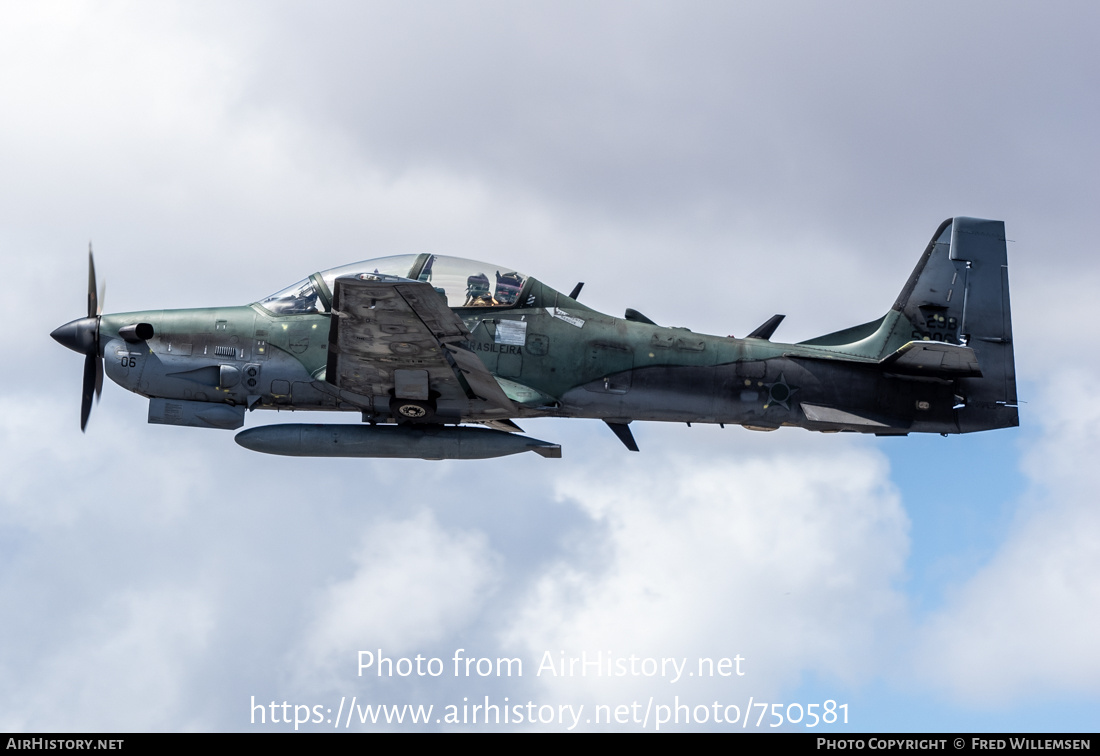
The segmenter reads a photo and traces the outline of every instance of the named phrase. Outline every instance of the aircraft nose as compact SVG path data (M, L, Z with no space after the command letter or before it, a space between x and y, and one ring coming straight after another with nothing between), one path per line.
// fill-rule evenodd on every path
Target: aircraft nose
M64 346L76 352L87 355L94 355L96 351L96 339L98 327L98 317L88 317L74 320L57 328L51 333L51 337Z

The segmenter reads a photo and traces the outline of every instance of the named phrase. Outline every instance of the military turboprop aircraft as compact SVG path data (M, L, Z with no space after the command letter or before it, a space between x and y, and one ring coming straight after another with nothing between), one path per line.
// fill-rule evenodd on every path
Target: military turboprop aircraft
M629 426L633 420L737 424L758 431L793 426L824 432L847 431L887 435L964 433L1018 425L1004 223L959 217L942 222L892 308L879 319L793 345L769 340L784 316L776 315L742 339L698 334L683 328L661 327L631 308L622 319L598 313L578 301L581 283L568 296L512 269L433 254L386 257L322 271L252 305L100 315L93 262L89 253L88 316L57 328L51 335L61 344L86 355L81 420L83 431L104 372L119 385L149 398L149 423L229 429L242 427L246 412L255 409L354 411L362 415L363 424L284 424L261 426L236 434L237 443L254 451L295 456L486 458L531 451L546 457L560 457L559 445L523 436L516 419L548 416L602 419L630 451L639 450Z

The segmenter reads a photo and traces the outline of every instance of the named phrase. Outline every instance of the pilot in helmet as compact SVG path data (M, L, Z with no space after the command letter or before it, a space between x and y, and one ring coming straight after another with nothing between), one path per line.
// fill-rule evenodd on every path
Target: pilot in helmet
M496 287L495 298L500 305L511 305L516 302L522 289L523 281L519 274L513 272L502 274L498 270L496 273Z
M497 303L490 294L490 287L488 278L485 274L479 273L474 275L469 276L467 282L467 294L465 306L495 306Z

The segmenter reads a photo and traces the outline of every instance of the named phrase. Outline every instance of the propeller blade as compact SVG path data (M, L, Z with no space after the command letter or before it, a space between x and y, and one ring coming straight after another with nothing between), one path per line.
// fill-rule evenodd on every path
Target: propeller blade
M91 243L89 243L89 269L88 292L88 308L87 317L93 317L99 315L99 305L96 287L96 277Z
M70 335L81 336L81 345L86 355L83 375L81 413L81 432L85 430L90 414L94 396L97 401L101 395L104 369L99 353L99 318L105 293L105 283L98 293L92 245L89 241L88 286L87 300L88 310L88 320L82 322L82 326L73 328ZM96 320L89 322L92 317Z
M82 393L81 418L81 431L84 432L90 415L92 404L92 398L95 393L97 376L97 368L101 369L98 356L90 353L85 359Z
M97 400L101 397L104 374L104 367L100 353L100 330L102 305L105 297L105 281L97 294L95 266L91 243L89 243L88 282L87 299L88 315L84 318L74 320L57 328L51 333L51 337L64 346L86 356L83 374L80 428L83 433L87 425L93 402L93 396Z

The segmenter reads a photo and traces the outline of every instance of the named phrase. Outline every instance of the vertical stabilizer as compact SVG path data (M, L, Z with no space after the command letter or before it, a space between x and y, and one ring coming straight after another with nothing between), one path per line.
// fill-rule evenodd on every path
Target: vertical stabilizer
M894 306L912 324L911 340L930 340L969 346L977 355L981 377L960 379L958 383L959 405L956 411L959 430L965 432L1016 426L1018 417L1007 266L1007 252L1003 222L956 216L940 226Z

